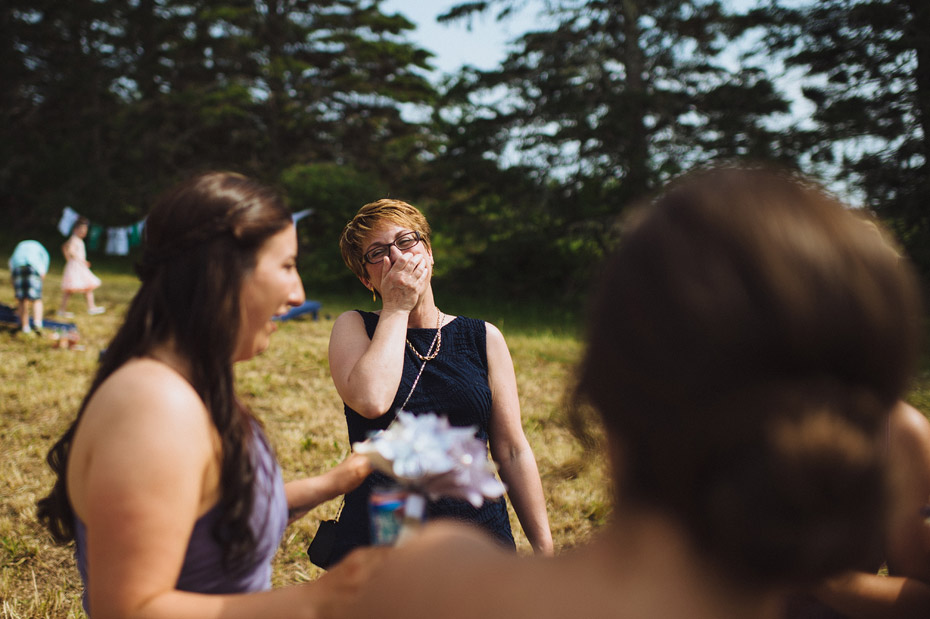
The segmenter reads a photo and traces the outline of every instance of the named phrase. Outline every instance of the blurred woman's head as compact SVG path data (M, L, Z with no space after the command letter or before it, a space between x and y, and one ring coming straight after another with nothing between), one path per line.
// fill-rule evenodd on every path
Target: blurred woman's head
M339 240L340 249L344 262L360 280L364 281L368 279L364 254L368 237L378 228L389 225L397 226L419 234L420 242L424 243L427 250L431 249L430 240L431 231L427 220L417 208L403 201L390 199L381 199L374 202L364 205L354 217L347 223Z
M731 574L751 582L810 581L868 558L880 543L883 487L880 438L885 417L906 389L916 359L920 314L918 292L908 264L865 222L814 185L786 175L762 170L723 169L693 174L675 183L631 221L618 250L607 262L591 311L587 350L581 368L578 394L600 412L615 449L618 504L661 510L679 522L700 550Z

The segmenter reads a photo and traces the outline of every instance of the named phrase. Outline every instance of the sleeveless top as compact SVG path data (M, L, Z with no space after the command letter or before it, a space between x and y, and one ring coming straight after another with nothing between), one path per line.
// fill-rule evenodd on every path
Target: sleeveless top
M408 413L431 413L446 417L452 426L473 426L477 428L476 436L487 444L491 414L491 391L489 386L485 322L460 316L442 327L442 345L438 356L427 363L418 383L405 408ZM338 560L353 548L370 544L368 499L374 487L393 485L392 479L379 472L374 472L358 488L347 494L339 520L338 537L334 546L334 560ZM503 497L486 501L478 510L466 501L448 498L427 502L427 518L449 517L479 525L509 548L516 549L505 502ZM411 389L422 363L406 345L404 365L399 387L390 410L377 419L368 419L345 405L345 413L350 444L365 440L372 432L386 428L392 422ZM436 334L435 328L407 329L407 338L422 355L427 352ZM362 316L368 336L372 337L379 320L378 314L356 310Z
M219 505L214 506L196 521L190 537L176 588L187 592L220 594L262 591L271 589L272 559L281 542L288 519L288 510L282 475L273 452L259 423L252 421L251 456L255 475L253 504L250 523L256 542L252 563L236 575L225 571L222 564L222 549L213 536L212 529L220 514ZM85 611L91 616L89 607L86 538L86 528L83 522L75 515L75 557L84 586L83 603Z

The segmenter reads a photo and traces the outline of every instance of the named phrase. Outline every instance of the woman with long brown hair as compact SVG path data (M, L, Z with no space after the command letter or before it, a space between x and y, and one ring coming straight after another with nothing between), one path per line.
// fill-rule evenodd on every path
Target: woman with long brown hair
M277 193L241 175L217 172L200 175L176 187L160 199L147 216L139 274L142 283L104 357L74 422L47 457L58 478L50 494L39 502L39 516L59 542L76 541L76 560L85 586L85 608L93 618L316 616L328 593L346 585L336 573L322 583L271 591L271 562L288 520L356 486L370 470L366 462L354 457L321 476L285 483L260 423L234 393L233 364L263 352L276 328L272 319L305 300L296 264L297 240L290 213Z

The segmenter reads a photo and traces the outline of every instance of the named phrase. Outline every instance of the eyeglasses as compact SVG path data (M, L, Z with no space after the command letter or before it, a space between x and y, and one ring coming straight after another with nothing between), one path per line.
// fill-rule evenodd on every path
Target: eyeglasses
M365 261L370 264L378 264L382 261L384 257L389 255L391 246L396 246L399 250L404 251L413 248L422 240L419 231L411 231L398 236L392 243L384 244L380 244L371 248L364 255Z

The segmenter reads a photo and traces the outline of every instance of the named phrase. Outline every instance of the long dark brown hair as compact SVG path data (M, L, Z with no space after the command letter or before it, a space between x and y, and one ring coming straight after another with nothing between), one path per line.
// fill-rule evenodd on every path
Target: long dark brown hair
M253 418L235 397L232 362L240 321L239 294L244 277L254 266L258 249L269 238L291 223L291 215L278 194L246 177L228 172L212 172L199 175L167 192L157 202L145 221L142 259L136 267L142 283L130 305L122 325L107 348L94 379L73 423L47 454L47 462L58 477L49 495L38 502L38 516L57 541L64 543L74 538L74 513L67 494L68 457L76 429L92 395L109 376L130 359L148 354L155 346L170 341L190 365L192 385L204 403L221 438L221 490L219 516L212 534L223 549L224 565L232 571L254 552L255 538L248 523L253 503L254 472L249 447Z

